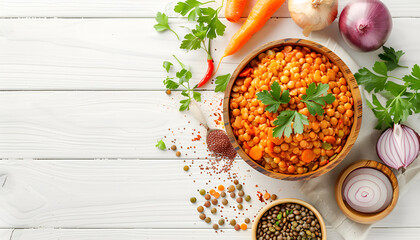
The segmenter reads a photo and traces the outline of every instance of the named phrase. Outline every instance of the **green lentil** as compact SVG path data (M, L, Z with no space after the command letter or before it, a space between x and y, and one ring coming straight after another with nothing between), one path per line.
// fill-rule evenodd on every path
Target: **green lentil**
M243 187L241 184L237 184L236 187L237 190L242 190L242 186Z
M205 195L206 193L207 192L203 189L202 189L199 191L200 195Z
M190 200L191 203L195 203L197 199L195 197L191 197Z
M250 195L246 195L245 197L245 201L249 202L251 199Z

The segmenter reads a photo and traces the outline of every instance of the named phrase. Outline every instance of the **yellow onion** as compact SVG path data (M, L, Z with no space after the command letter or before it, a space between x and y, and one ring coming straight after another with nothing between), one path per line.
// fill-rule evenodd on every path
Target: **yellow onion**
M308 36L310 32L323 29L329 25L334 21L337 16L338 10L338 0L289 0L288 5L289 11L294 22L303 29L303 35Z

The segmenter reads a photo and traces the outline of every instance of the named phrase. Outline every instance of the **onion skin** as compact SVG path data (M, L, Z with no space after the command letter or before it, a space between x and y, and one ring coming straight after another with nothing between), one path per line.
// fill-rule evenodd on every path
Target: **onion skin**
M341 35L347 44L354 49L357 50L366 52L375 50L381 47L387 40L392 29L392 17L387 7L379 0L354 0L344 7L339 18L339 27Z
M398 170L402 168L405 169L419 156L420 152L420 135L414 130L408 126L404 125L395 124L393 128L389 128L384 131L379 138L377 142L376 149L378 157L388 166ZM395 139L394 130L400 127L400 131L404 131L405 134L399 139Z

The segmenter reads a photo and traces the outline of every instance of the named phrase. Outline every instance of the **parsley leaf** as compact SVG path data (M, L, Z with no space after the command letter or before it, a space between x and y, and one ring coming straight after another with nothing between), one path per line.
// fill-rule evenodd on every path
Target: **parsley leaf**
M231 77L231 76L230 72L229 74L221 75L217 77L215 83L216 83L215 92L224 92L226 90L227 84L228 84Z
M157 22L158 23L154 25L155 30L159 32L163 32L164 31L169 30L175 34L178 40L179 40L179 36L177 34L174 30L170 28L168 21L168 17L166 14L159 12L158 12L155 18Z
M306 103L308 110L311 115L315 116L316 114L321 115L325 112L324 111L323 107L327 104L332 104L335 100L335 98L333 94L327 92L329 88L329 84L318 84L318 86L317 87L315 83L311 83L308 87L306 91L306 94L302 96L302 102Z
M165 150L166 148L166 144L162 141L164 140L159 140L155 146L159 149L161 150Z
M273 137L281 137L284 133L284 136L288 137L291 135L292 131L292 122L293 124L294 132L299 134L303 133L304 127L304 125L308 125L309 123L308 118L304 115L295 111L288 110L286 111L282 111L274 122L273 122L276 126L273 130Z
M202 8L202 16L199 17L197 21L202 24L206 24L207 28L207 38L212 39L216 38L218 35L221 36L223 35L226 27L219 19L218 17L219 9L217 10L209 7L207 8Z
M194 35L190 33L190 34L185 35L180 47L182 49L191 50L195 50L200 48L201 47L202 39L198 38Z
M378 120L378 124L374 127L379 130L381 130L384 126L385 128L389 127L392 127L393 123L393 121L386 108L382 106L382 105L377 98L376 95L372 95L372 100L374 105L367 100L366 101L369 108L371 109Z
M182 70L176 73L176 77L179 79L179 83L182 84L189 81L192 77L192 73L188 70L184 68Z
M180 101L181 105L179 108L179 111L182 111L189 110L189 105L191 102L191 98L187 98L189 99L185 99Z
M396 52L392 47L388 48L384 46L383 47L384 53L382 53L378 55L380 59L384 60L388 70L391 71L399 67L406 67L404 66L399 65L399 59L402 58L400 57L406 53L401 50L400 50Z
M417 64L413 66L412 70L411 75L407 75L403 77L403 79L409 87L413 90L420 90L420 68Z
M392 94L392 99L394 96L398 96L401 92L406 91L406 87L390 81L387 81L384 88L390 93Z
M169 72L169 71L172 65L173 67L173 64L172 63L168 61L164 61L163 64L163 68L167 71L165 72Z
M178 2L176 6L174 7L174 11L181 14L182 16L186 16L184 15L188 14L188 19L189 21L193 21L196 20L197 16L199 16L201 15L201 11L200 6L205 4L207 3L203 3L196 0L187 0L184 2Z
M194 91L193 93L193 97L197 102L201 102L201 93Z
M179 83L176 82L172 80L174 78L167 77L163 82L166 88L172 90L174 90L178 88L179 87Z
M354 76L356 79L358 84L363 85L368 92L370 92L374 89L374 92L382 91L384 88L387 77L385 76L380 76L373 73L369 70L366 68L361 68Z
M291 98L289 96L289 90L285 90L282 94L280 86L278 82L274 82L271 86L271 91L264 90L255 94L257 95L257 99L261 101L263 104L267 105L265 109L270 112L274 113L277 112L281 104L285 104L289 102Z

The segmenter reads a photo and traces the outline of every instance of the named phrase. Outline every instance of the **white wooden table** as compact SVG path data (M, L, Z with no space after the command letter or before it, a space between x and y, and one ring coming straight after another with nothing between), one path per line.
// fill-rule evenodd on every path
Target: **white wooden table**
M206 70L205 55L201 52L185 53L178 48L179 43L171 33L158 34L152 27L155 22L153 18L157 11L168 11L175 4L164 0L0 0L0 158L0 239L25 240L54 239L249 239L250 230L237 232L226 224L223 233L216 234L209 225L199 220L197 212L188 200L198 189L223 183L224 175L199 174L198 164L206 164L208 153L203 139L192 142L192 134L205 130L189 116L177 111L179 94L174 92L169 98L164 92L162 61L175 54L192 67L193 75L192 82L197 82ZM420 62L419 32L420 26L420 2L416 0L384 0L393 15L394 28L387 45L407 51L403 62L411 65ZM375 225L368 239L420 239L420 209L418 205L420 190L414 187L399 203L391 215ZM300 30L289 17L286 3L256 36L233 57L226 58L219 73L231 72L249 50L269 41L286 37L303 37ZM232 171L237 172L240 180L246 182L245 189L254 196L253 205L248 211L251 218L262 205L255 200L256 185L282 197L296 197L306 199L294 187L296 183L275 180L261 175L240 160L236 160ZM347 49L351 56L362 66L372 66L378 52L360 53L349 50L339 35L336 21L326 32ZM203 92L203 107L214 112L222 113L218 105L223 94L214 94L214 85L208 84ZM182 149L183 157L177 158L173 152L156 150L154 144L165 135L167 143L176 137L178 146L196 146L190 149ZM227 27L225 36L212 43L215 60L219 58L228 41L240 25L232 24L221 18ZM185 20L174 18L175 28L182 32L179 26L185 24ZM330 227L329 239L342 239ZM181 169L190 162L195 160L188 174ZM339 0L341 9L349 0ZM208 120L216 118L209 112ZM210 186L205 184L211 178Z

